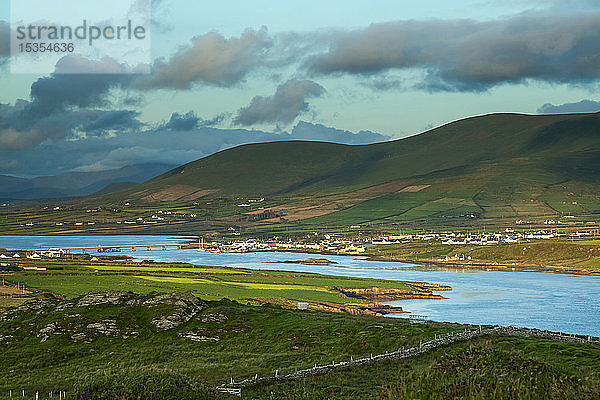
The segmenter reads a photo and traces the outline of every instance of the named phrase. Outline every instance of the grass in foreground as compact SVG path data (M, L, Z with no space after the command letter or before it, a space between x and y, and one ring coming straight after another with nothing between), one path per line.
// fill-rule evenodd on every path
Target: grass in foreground
M462 325L439 323L412 326L406 320L291 310L271 306L253 307L225 300L211 303L188 323L167 331L158 331L148 322L158 314L170 311L161 307L102 306L78 307L42 315L29 311L13 321L0 322L0 335L14 334L15 342L2 346L0 362L0 398L6 398L8 390L46 393L61 390L82 395L81 399L193 399L220 398L211 388L232 378L238 380L255 375L270 376L276 368L283 374L310 367L316 363L322 365L372 353L379 354L402 347L411 347L438 334L465 329ZM600 348L586 345L551 342L545 340L495 336L451 345L414 358L346 369L318 377L270 384L244 389L242 397L253 399L437 399L460 398L521 399L552 398L596 399L600 394ZM115 318L120 326L138 325L140 334L133 338L93 336L91 343L76 343L65 334L57 334L41 344L37 332L52 322L62 326L78 326L85 331L87 324L108 319ZM208 337L218 337L219 341L193 342L177 335L190 330L200 332Z
M388 361L365 367L355 367L331 373L324 377L316 377L249 388L246 392L247 398L270 399L446 399L452 398L471 399L597 399L600 395L600 349L576 345L510 337L489 337L452 345L411 359L396 361Z
M437 323L415 326L403 320L310 311L287 310L272 306L246 306L226 300L209 303L207 308L187 323L168 331L159 331L149 322L158 315L170 311L162 307L115 306L107 305L70 308L64 311L38 315L34 311L25 313L13 321L0 321L0 335L11 335L10 344L0 343L3 355L0 359L0 395L10 389L47 392L61 390L71 391L92 386L98 382L131 382L148 374L169 374L182 377L194 387L218 385L234 377L238 379L250 377L256 374L263 376L271 375L276 368L283 374L310 367L317 363L321 365L354 357L379 354L402 347L411 347L438 334L461 330L462 326L455 324ZM98 335L89 325L113 318L122 330L134 326L139 335L127 338ZM178 332L200 332L204 336L217 339L204 342L194 342L178 336ZM71 337L71 330L82 331L94 340L89 343L76 342ZM56 333L42 343L40 331L53 322L57 327Z

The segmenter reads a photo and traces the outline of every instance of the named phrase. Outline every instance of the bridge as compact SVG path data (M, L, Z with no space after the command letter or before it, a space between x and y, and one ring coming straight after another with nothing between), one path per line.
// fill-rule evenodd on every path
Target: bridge
M65 254L69 254L73 252L81 252L85 254L90 251L95 251L99 253L116 252L120 252L123 250L128 250L135 251L138 249L144 249L148 251L155 249L166 250L169 248L180 249L187 248L191 248L190 244L147 244L143 245L121 245L101 246L103 245L84 247L64 247L59 249L55 248L31 250L37 252L64 251Z

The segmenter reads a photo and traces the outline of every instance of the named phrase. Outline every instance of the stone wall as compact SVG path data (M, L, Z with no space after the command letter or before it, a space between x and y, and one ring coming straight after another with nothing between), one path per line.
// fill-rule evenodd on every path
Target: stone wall
M393 360L413 357L443 346L488 335L498 335L548 339L548 340L572 343L600 345L600 338L596 337L577 335L572 335L535 329L498 326L481 326L477 329L453 333L425 342L421 342L419 346L378 355L347 361L320 366L298 371L290 374L280 375L275 371L273 376L265 377L257 377L237 382L232 380L216 389L233 388L242 388L261 383L301 378L326 374L333 371L354 366L366 365L380 362L386 360Z

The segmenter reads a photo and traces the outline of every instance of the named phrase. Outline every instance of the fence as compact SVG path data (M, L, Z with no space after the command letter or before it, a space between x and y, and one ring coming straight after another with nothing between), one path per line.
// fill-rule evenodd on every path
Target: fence
M293 373L283 375L279 374L279 370L275 370L272 376L262 377L256 375L252 378L236 382L232 377L229 382L215 388L221 392L233 395L240 396L243 388L260 383L301 378L325 374L335 370L354 366L371 364L387 360L410 358L427 352L442 346L479 337L493 334L534 338L543 338L563 342L600 345L600 338L589 336L568 334L543 330L500 326L479 326L478 329L451 333L444 335L435 335L432 341L420 342L418 346L406 349L399 349L395 351L377 355L370 354L366 357L355 359L351 355L348 361L334 361L330 364L320 366L316 364L311 368L297 371ZM46 392L21 390L10 390L4 393L0 393L0 398L5 394L10 398L48 399L67 400L67 391L54 391Z
M23 389L17 390L9 390L6 393L6 398L14 398L16 399L21 398L25 398L38 400L43 399L48 399L67 400L67 391L53 391L45 392L27 390ZM4 394L4 393L0 393L1 398Z
M260 383L301 378L325 374L336 370L353 366L364 365L389 360L409 358L425 353L439 347L462 341L469 340L479 337L493 334L524 337L543 338L563 342L600 345L600 338L596 337L568 334L533 329L497 326L480 326L475 330L467 330L443 335L435 335L435 339L425 342L420 342L419 346L376 355L371 354L367 357L355 359L351 356L349 361L332 362L331 364L319 366L316 364L311 368L284 375L280 375L277 369L272 376L262 377L256 375L250 379L245 379L237 382L232 377L229 382L222 385L216 389L235 388L240 389Z

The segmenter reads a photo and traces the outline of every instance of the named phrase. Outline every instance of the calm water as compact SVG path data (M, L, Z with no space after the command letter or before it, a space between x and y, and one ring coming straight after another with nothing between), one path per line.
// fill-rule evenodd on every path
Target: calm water
M368 261L361 257L336 256L325 256L329 260L337 262L339 266L309 266L297 264L271 264L266 261L300 260L316 256L312 254L292 253L253 253L239 254L202 252L197 250L156 250L148 251L139 249L135 252L125 251L119 254L130 255L138 259L153 259L157 261L179 261L203 265L322 273L332 275L433 282L453 286L453 291L438 292L449 299L442 300L409 300L390 303L401 306L408 311L429 316L432 320L479 324L496 324L535 328L600 336L600 277L596 277L528 272L468 271L457 270L451 271L428 268L403 263ZM23 249L129 244L152 244L175 243L186 240L186 237L158 236L127 236L38 237L16 236L0 236L0 248Z

